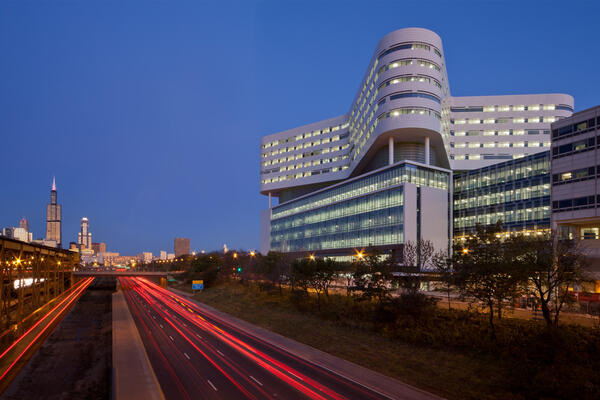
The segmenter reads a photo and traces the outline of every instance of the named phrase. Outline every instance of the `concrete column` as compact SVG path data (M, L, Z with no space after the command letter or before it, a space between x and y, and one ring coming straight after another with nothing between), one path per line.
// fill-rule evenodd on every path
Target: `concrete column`
M269 192L268 195L268 207L270 210L272 203L272 199L271 192Z
M388 140L389 154L389 163L387 164L392 165L394 162L394 139L391 135Z
M429 137L425 137L425 164L428 165L430 164L430 141Z

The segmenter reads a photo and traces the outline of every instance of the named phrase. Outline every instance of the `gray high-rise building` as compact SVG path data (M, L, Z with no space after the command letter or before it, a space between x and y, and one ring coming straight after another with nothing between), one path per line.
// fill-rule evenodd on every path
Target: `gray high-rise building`
M178 256L190 254L190 239L188 238L175 238L174 241L174 249L175 257L180 257Z
M87 218L83 217L81 221L81 230L78 235L78 243L80 247L80 250L92 250L92 235L89 229L89 222Z
M57 192L56 188L55 179L53 178L52 186L51 191L51 202L47 206L47 215L46 238L47 241L55 241L57 246L57 247L61 247L62 231L61 229L62 207L61 205L57 203Z

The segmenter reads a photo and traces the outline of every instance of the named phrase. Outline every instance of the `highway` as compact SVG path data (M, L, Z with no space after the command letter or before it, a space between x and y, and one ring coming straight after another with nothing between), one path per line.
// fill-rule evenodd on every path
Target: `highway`
M235 328L226 322L208 314L187 299L177 295L143 278L120 277L119 280L156 376L167 399L317 399L383 399L387 398L366 388Z

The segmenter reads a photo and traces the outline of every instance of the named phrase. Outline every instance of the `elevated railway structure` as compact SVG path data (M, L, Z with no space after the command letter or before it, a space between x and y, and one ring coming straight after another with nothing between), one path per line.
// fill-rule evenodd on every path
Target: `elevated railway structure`
M79 256L76 252L0 237L0 330L3 331L22 321L25 317L49 302L69 288L73 283L73 271L79 264Z

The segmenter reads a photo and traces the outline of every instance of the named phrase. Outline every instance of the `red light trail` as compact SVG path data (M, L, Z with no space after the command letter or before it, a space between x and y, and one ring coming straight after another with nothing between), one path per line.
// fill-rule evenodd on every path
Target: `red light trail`
M67 296L41 319L31 327L0 355L0 360L5 357L10 350L11 350L35 329L40 323L44 321L56 310L62 305L66 303L65 307L63 309L67 309L73 302L77 300L80 294L84 292L91 283L94 278L87 278L86 280L82 281L72 293ZM0 377L1 382L16 364L28 351L37 341L52 325L55 320L62 316L62 310L58 313L42 328L42 329L10 364Z

